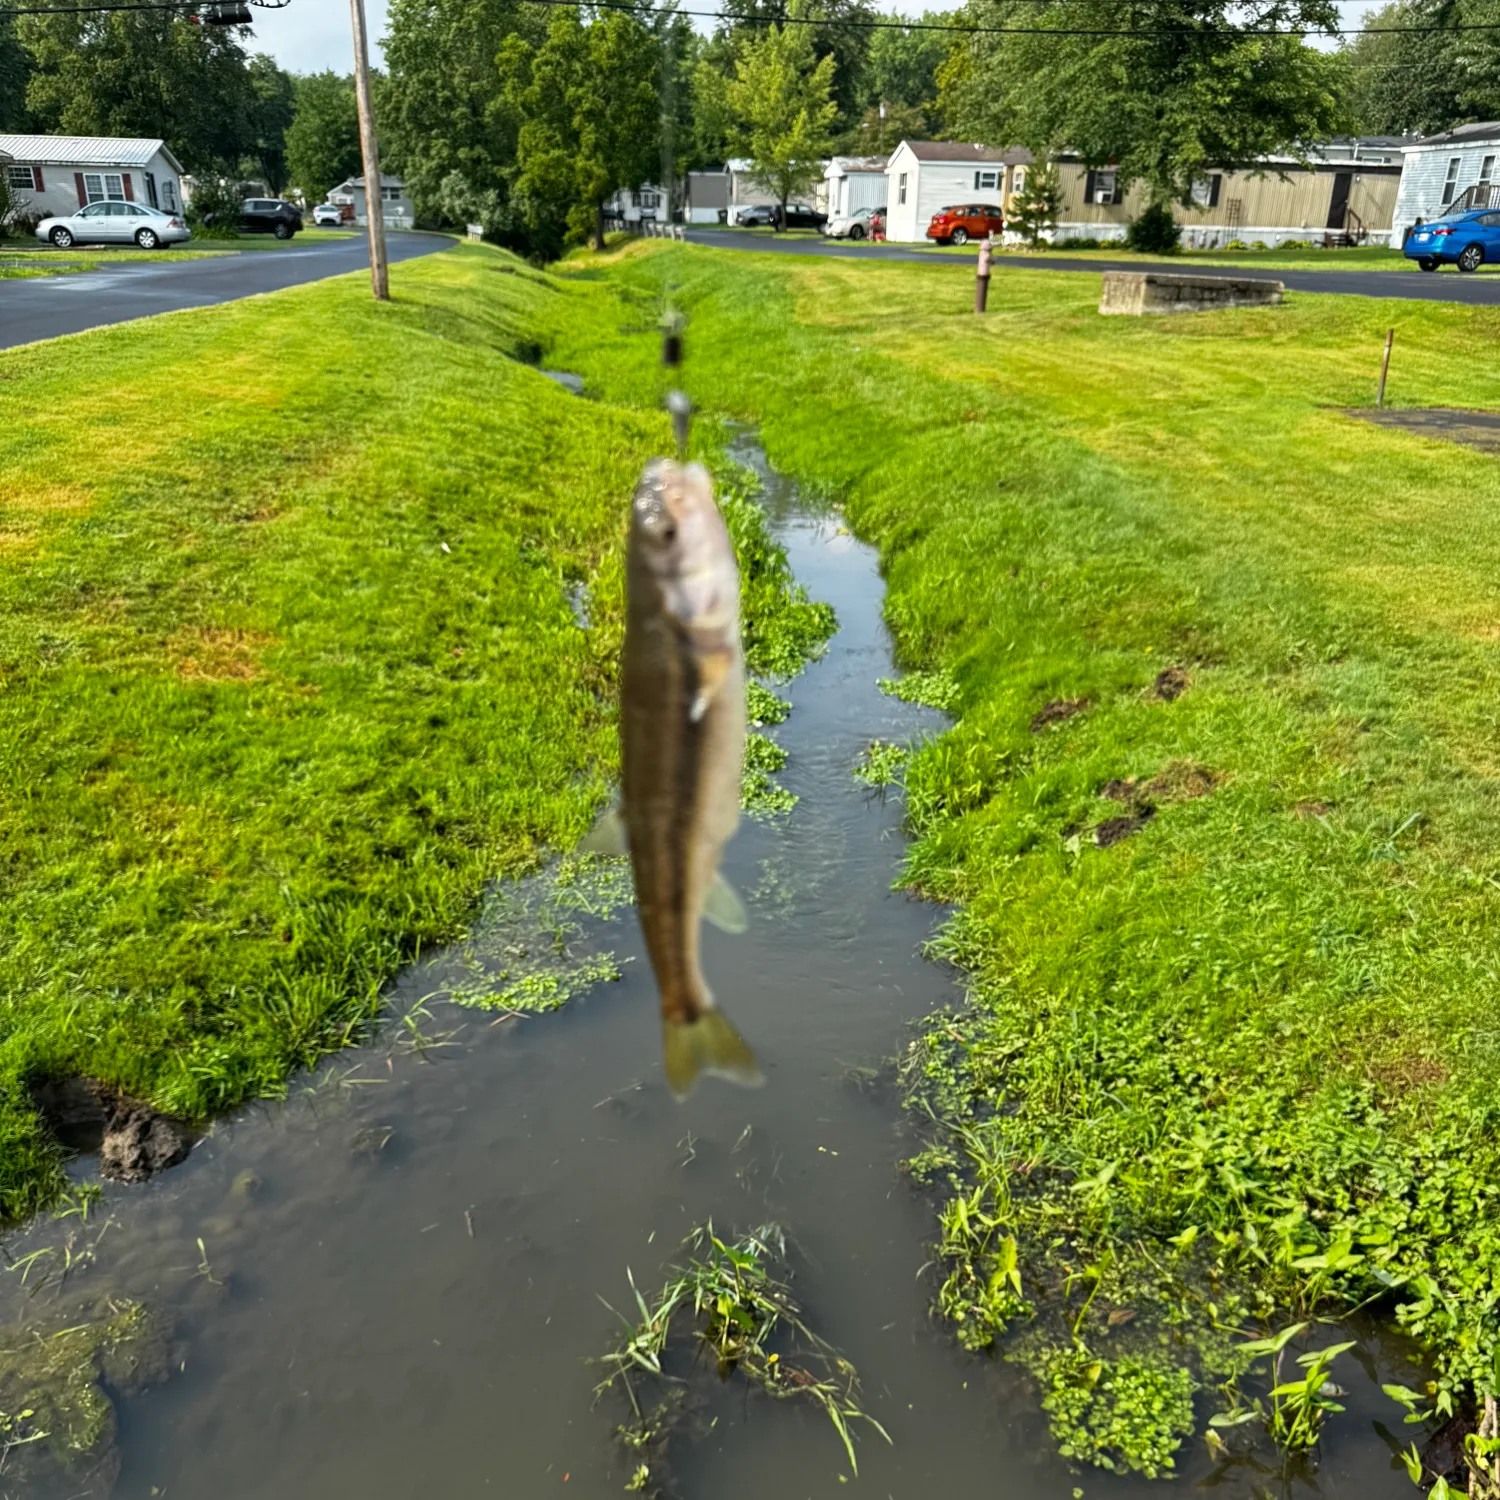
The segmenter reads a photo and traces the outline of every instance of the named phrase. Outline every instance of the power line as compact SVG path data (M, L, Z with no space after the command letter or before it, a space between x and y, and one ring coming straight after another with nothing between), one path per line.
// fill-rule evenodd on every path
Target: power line
M0 16L88 15L121 12L170 11L191 14L210 7L206 0L116 0L116 4L50 5L20 7L0 6ZM291 0L242 0L243 3L258 9L276 10L285 9Z

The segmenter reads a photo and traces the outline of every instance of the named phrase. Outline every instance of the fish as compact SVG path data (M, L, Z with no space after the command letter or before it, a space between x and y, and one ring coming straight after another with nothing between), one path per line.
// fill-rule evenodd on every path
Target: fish
M633 496L627 546L625 627L620 670L621 794L582 845L593 852L627 854L632 864L640 923L660 996L666 1078L676 1097L685 1098L703 1072L751 1086L764 1082L753 1053L715 1003L701 967L700 928L703 917L732 933L746 930L744 905L719 871L724 849L738 825L746 728L745 681L739 622L739 577L733 546L705 467L658 458L647 465Z

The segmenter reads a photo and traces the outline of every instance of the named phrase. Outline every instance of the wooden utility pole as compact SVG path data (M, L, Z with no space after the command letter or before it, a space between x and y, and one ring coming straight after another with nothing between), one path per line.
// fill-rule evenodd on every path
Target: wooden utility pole
M1388 331L1385 341L1377 395L1377 409L1383 408L1394 334L1394 327Z
M373 295L377 301L389 300L388 276L383 218L383 195L377 145L374 127L368 54L367 28L363 0L350 0L353 30L356 91L365 186L367 227Z

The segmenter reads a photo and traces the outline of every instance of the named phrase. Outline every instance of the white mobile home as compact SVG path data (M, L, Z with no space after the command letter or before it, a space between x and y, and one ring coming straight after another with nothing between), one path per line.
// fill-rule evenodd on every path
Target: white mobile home
M380 191L383 222L387 228L410 229L414 221L414 203L406 193L403 180L398 177L382 173ZM329 192L327 202L342 208L352 208L354 223L366 225L366 189L364 176L347 179Z
M41 217L72 213L96 200L130 201L174 213L183 209L182 167L161 139L82 137L0 134L0 154L9 158L4 164L7 184L21 212Z
M922 242L931 218L941 208L971 203L1003 206L1009 172L1032 161L1031 153L1019 147L1000 149L965 143L903 141L891 155L886 169L887 237L891 241Z
M1406 233L1417 221L1428 222L1442 215L1457 199L1476 207L1500 207L1500 122L1480 122L1461 126L1451 131L1415 141L1403 148L1403 164L1393 217L1390 242L1393 246L1403 244Z
M825 208L830 218L845 216L865 208L885 207L887 202L887 157L836 157L829 161L825 171Z

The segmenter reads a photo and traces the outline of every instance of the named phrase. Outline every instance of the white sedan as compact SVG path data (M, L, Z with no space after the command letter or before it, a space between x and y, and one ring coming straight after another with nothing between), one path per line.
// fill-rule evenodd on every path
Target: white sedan
M824 229L825 235L836 238L863 239L871 234L871 219L875 214L884 215L885 211L883 207L866 207L857 210L850 214L839 215L830 219Z
M134 243L150 251L166 244L184 242L192 236L182 217L137 203L121 201L96 201L70 215L48 217L38 223L36 237L64 250L77 243Z

